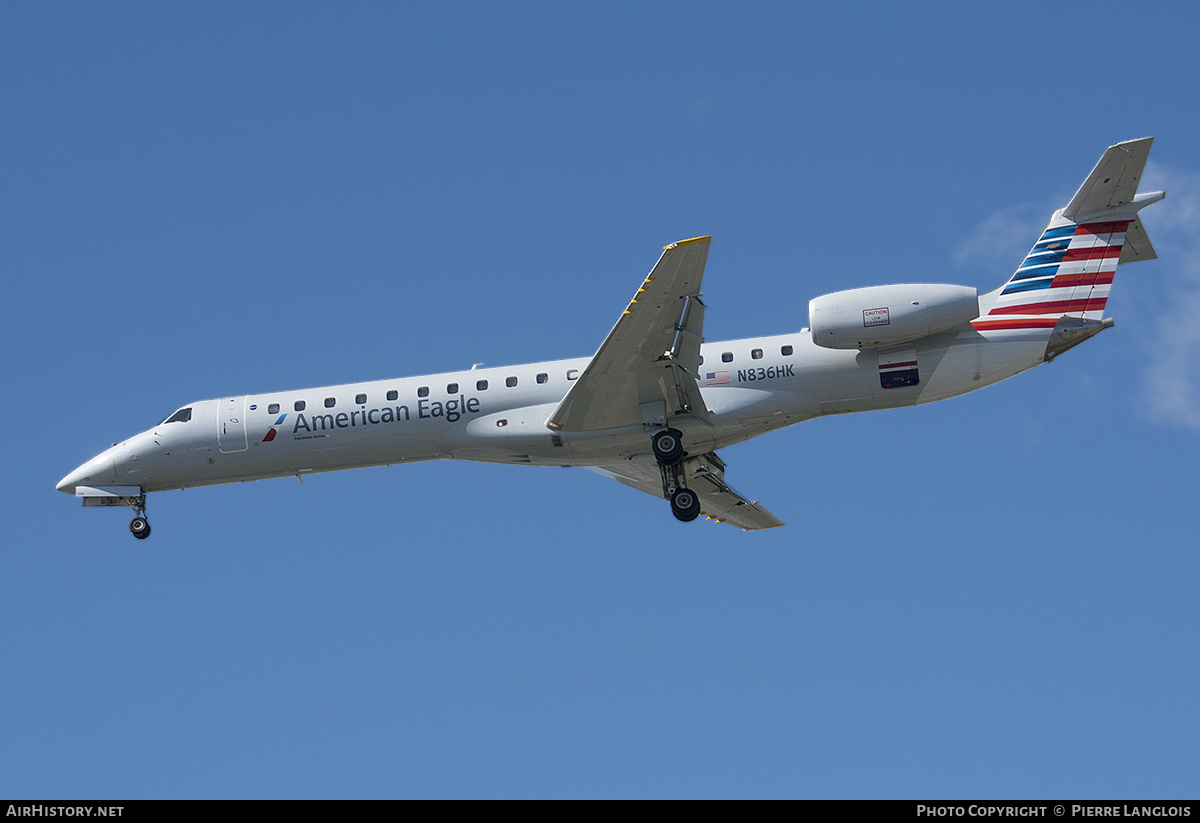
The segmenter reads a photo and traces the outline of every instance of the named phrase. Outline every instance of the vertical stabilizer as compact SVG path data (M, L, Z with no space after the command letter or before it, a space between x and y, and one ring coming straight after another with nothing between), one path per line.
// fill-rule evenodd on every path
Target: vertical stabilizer
M1046 229L1006 285L980 300L988 304L985 315L973 323L978 330L1055 328L1062 316L1097 322L1101 321L1117 267L1121 263L1155 258L1154 250L1136 214L1141 208L1166 196L1163 192L1136 194L1153 138L1145 138L1111 146L1067 206L1055 213Z

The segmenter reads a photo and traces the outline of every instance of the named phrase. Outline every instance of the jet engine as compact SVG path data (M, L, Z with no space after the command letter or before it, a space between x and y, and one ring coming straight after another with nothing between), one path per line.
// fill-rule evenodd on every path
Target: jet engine
M907 342L948 330L977 318L980 314L977 288L939 284L899 284L860 288L824 295L810 301L809 316L813 342L822 347L834 349L858 349L878 347Z

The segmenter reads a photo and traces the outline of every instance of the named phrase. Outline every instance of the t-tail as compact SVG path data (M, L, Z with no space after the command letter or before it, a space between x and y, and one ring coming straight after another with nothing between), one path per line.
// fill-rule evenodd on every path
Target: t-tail
M1067 206L1055 212L1048 226L1006 285L980 299L983 314L973 324L978 331L1054 328L1046 353L1047 361L1113 324L1103 314L1118 264L1156 258L1155 252L1137 215L1140 209L1165 197L1165 192L1136 193L1153 139L1152 137L1111 145Z

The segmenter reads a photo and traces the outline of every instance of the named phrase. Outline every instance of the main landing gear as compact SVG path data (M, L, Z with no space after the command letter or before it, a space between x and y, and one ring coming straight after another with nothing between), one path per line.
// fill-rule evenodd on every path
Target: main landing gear
M657 460L661 466L673 466L679 463L684 454L682 433L677 430L669 428L658 432L653 435L651 441L652 450Z
M689 522L695 519L700 513L700 501L696 493L686 488L683 459L686 455L683 446L682 433L675 429L668 428L657 432L651 437L651 448L660 467L662 478L664 496L670 501L673 515L680 521Z
M147 538L152 532L145 513L145 498L143 494L137 501L134 506L135 510L135 516L130 522L129 526L130 530L134 537L140 540Z
M670 500L673 515L680 521L689 522L697 518L700 512L700 500L694 492L685 488L677 488Z

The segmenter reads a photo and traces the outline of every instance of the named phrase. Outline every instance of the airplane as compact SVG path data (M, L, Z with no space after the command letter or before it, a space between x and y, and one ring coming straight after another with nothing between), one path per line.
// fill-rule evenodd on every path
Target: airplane
M699 237L668 244L593 357L196 401L180 408L155 426L111 447L64 476L56 488L80 498L84 506L132 506L131 533L140 540L150 535L145 496L152 492L434 459L454 459L541 466L582 466L670 502L675 518L687 522L702 516L753 531L785 525L777 517L729 487L719 449L819 416L920 405L981 389L1048 361L1113 325L1103 314L1117 265L1157 257L1137 214L1166 192L1136 193L1153 137L1111 145L1066 207L1058 210L1008 282L983 296L974 287L937 284L879 285L826 294L809 302L809 327L788 334L706 343L701 283L712 238Z

